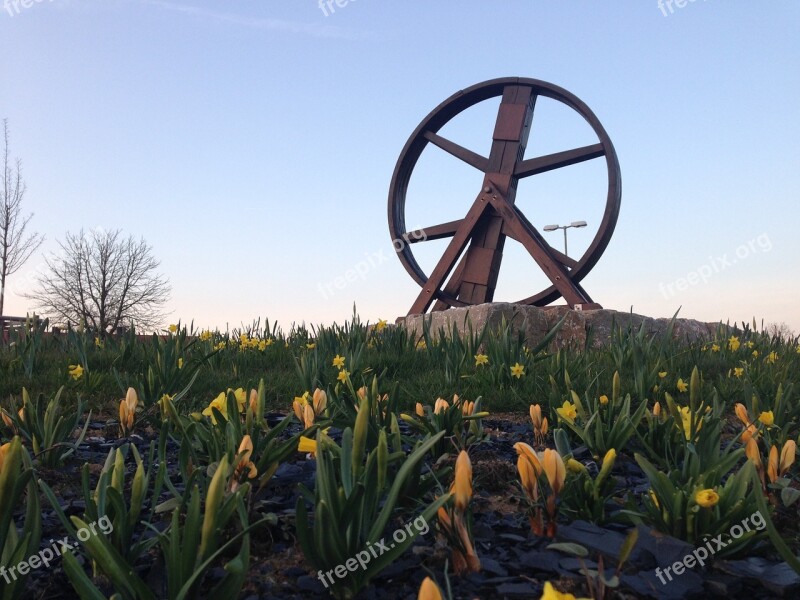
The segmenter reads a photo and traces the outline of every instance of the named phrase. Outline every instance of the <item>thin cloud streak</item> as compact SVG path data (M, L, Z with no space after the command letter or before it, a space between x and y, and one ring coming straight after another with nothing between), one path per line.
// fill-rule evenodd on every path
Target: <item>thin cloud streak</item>
M279 31L294 34L299 34L317 38L340 39L353 40L368 37L339 27L312 23L306 23L269 18L245 16L221 12L199 7L160 0L140 0L145 4L157 7L161 9L180 13L190 16L200 17L234 25L269 31Z

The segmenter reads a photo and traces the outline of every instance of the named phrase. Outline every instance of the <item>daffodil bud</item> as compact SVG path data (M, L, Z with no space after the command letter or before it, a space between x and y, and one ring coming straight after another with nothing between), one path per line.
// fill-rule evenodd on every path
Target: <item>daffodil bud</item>
M387 438L385 429L381 429L379 436L377 450L378 482L378 489L379 491L383 489L385 485L388 466L388 455L389 455Z
M613 448L608 450L603 459L601 467L599 474L597 478L597 484L602 483L612 470L615 463L616 457L616 452Z
M618 371L615 371L612 381L612 401L613 405L617 405L620 397L621 389L621 385L619 373Z

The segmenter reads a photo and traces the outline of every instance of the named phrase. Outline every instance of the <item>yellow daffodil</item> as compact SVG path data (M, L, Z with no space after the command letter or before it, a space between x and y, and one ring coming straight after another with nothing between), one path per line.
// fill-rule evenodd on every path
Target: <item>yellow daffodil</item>
M607 405L609 401L609 399L607 395L604 394L599 397L599 401L601 405Z
M720 347L718 344L714 343L711 348L712 352L718 352L720 351Z
M488 364L489 360L488 355L484 354L476 354L475 356L474 354L475 363L475 367L483 365Z
M183 358L179 358L177 363L178 367L178 369L182 369L184 363L184 359Z
M740 346L740 342L738 337L736 336L731 336L728 341L728 346L729 350L733 351L737 351L738 350Z
M298 451L302 453L310 454L315 455L317 451L317 444L315 440L305 436L300 436L298 446Z
M548 581L544 583L543 593L540 600L588 600L584 598L578 599L572 594L560 592Z
M518 379L524 375L525 371L524 366L516 362L510 369L511 376L512 376Z
M682 427L686 440L691 440L694 432L692 430L692 415L690 407L681 407L680 411L682 423ZM696 420L695 425L697 432L702 428L702 417Z
M306 348L310 350L314 349L316 346L316 344L312 342L310 342L306 344Z
M385 328L387 325L387 321L382 319L380 319L375 325L375 330L378 332L382 332Z
M748 349L752 349L754 346L755 345L753 341L749 341L745 344Z
M456 460L454 490L454 499L456 511L465 512L472 496L472 468L470 459L468 453L462 450Z
M341 370L344 367L345 363L345 357L343 357L337 354L334 358L332 362L332 366L336 367Z
M100 337L95 337L95 346L98 348L102 349L104 346L104 344Z
M766 359L767 364L772 364L776 362L777 361L779 357L777 353L775 351L771 351L768 355Z
M212 338L213 334L209 330L205 330L200 333L199 337L200 341L206 341Z
M341 369L338 374L337 376L337 380L342 383L346 382L350 374L346 369Z
M667 376L668 372L666 371L662 371L658 373L659 378L663 379Z
M684 393L688 390L688 385L681 379L683 378L679 378L677 384L677 388L679 392Z
M741 378L743 374L745 368L737 367L733 369L734 375L737 378Z
M719 494L714 489L704 489L699 491L695 495L695 502L700 506L704 508L712 508L719 502Z
M80 365L69 365L68 369L68 373L71 378L76 381L80 379L83 375L84 371L83 367Z
M648 493L650 498L654 504L656 508L660 508L660 505L657 497L655 493L651 488Z
M774 416L773 411L763 411L760 415L758 420L762 423L768 427L771 427L774 423Z
M437 584L429 577L426 577L423 581L420 587L417 600L442 600L443 598L441 591Z
M177 332L178 328L179 327L175 324L170 324L168 328L169 332L174 334L175 333Z
M752 355L753 358L758 358L759 354L758 350L753 350Z
M574 419L578 416L577 415L576 405L568 401L564 401L562 408L557 408L556 410L559 416L566 421L570 423L574 423Z
M226 393L222 392L213 400L211 402L206 409L202 411L202 414L211 418L212 424L217 425L217 421L213 409L217 409L224 419L228 420L227 409L227 404Z

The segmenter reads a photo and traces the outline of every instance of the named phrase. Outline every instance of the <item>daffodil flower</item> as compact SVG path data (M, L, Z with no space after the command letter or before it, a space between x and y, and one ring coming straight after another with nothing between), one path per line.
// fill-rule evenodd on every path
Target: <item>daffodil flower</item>
M488 364L489 360L488 356L485 354L477 354L474 356L475 362L475 367L483 365Z
M561 418L568 422L572 424L577 416L576 405L568 401L564 401L563 406L555 410Z
M525 371L524 366L518 363L513 364L510 368L511 377L512 376L518 379L524 375Z
M337 354L334 358L332 362L332 366L336 367L341 370L343 367L344 369L345 361L345 357L343 357Z

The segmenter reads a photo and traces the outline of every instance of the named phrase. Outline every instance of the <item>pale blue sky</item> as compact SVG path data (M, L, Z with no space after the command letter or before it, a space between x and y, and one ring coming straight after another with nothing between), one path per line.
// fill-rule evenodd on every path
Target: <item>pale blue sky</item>
M604 307L668 317L682 304L682 316L704 319L784 321L799 332L800 180L800 3L787 1L765 3L707 0L659 10L658 1L572 2L517 1L403 2L352 0L325 17L316 0L207 1L195 0L44 0L16 10L10 0L0 12L0 116L10 120L13 154L22 158L34 228L48 236L43 250L51 252L67 230L116 227L148 240L173 286L172 316L204 326L236 326L260 316L288 324L344 321L355 303L363 319L392 319L407 312L419 290L393 254L386 214L388 187L397 157L410 134L427 113L455 91L494 77L518 76L542 79L568 89L591 106L614 142L622 169L622 208L614 238L583 286ZM588 163L521 188L517 203L536 226L586 219L590 228L570 232L570 255L586 249L603 210L605 173ZM462 216L481 183L469 169L432 148L425 151L409 197L409 225L422 226ZM593 143L577 114L546 103L538 104L528 156ZM496 300L516 300L545 287L532 262L514 242L509 242ZM486 104L451 126L450 136L486 154L496 106ZM28 303L17 295L43 260L38 254L9 282L8 313L25 314ZM422 265L430 269L444 246L439 241L419 249ZM361 262L362 277L338 290L332 283ZM710 278L678 290L676 280L711 271ZM544 234L560 250L561 232Z

